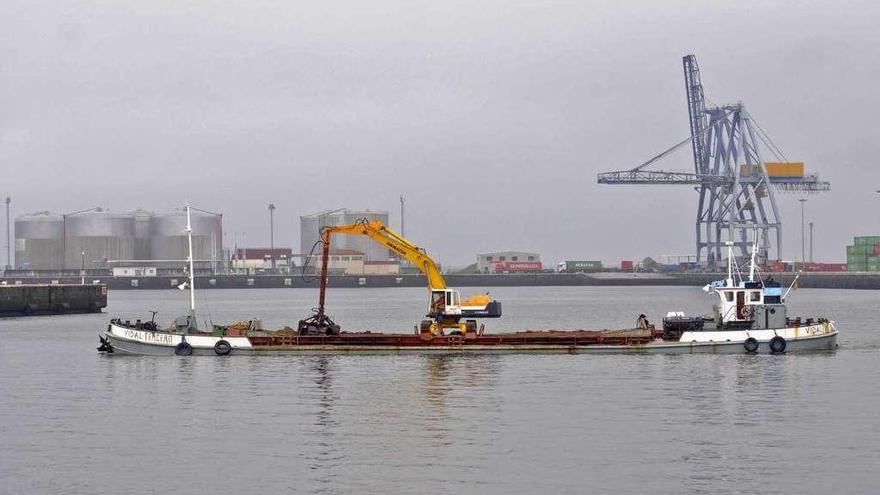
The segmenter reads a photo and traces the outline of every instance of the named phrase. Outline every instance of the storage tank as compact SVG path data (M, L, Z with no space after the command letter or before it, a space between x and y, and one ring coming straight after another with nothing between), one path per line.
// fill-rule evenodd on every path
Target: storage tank
M152 216L150 240L150 254L152 260L186 260L188 255L187 237L184 231L186 226L186 210L177 210L170 213L160 214ZM222 215L192 210L191 215L194 260L220 261L222 250ZM177 262L156 264L162 267L180 267L183 263Z
M320 231L323 227L355 223L360 219L374 220L378 219L387 226L389 221L389 213L382 211L358 210L341 209L327 211L300 217L301 229L301 253L307 254L315 243L320 239ZM386 261L392 256L388 250L368 237L364 236L339 235L333 237L331 249L350 249L365 253L365 261ZM315 255L320 254L316 249Z
M129 260L134 258L135 235L134 216L130 213L116 213L100 209L96 209L92 211L68 215L63 219L65 235L65 268L70 269L77 269L81 267L84 252L85 269L106 268L108 260Z
M137 209L132 214L134 218L134 254L133 259L138 260L147 260L151 259L150 252L150 235L153 213L149 211L141 209Z
M62 269L63 263L63 218L45 211L21 216L15 218L15 263L17 269L52 270Z

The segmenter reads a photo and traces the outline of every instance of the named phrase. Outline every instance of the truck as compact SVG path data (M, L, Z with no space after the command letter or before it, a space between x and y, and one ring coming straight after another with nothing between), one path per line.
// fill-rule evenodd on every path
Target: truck
M560 273L594 272L601 271L603 267L601 261L561 261L557 263L556 271Z

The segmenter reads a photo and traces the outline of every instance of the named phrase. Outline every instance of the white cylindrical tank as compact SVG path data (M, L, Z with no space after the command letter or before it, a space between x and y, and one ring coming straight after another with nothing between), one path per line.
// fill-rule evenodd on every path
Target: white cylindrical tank
M63 265L63 221L61 216L45 211L21 216L15 218L15 268L20 269L49 270L61 269Z
M70 269L81 268L84 259L86 269L95 268L106 268L108 260L129 260L134 258L135 237L134 216L130 213L116 213L100 209L98 210L63 216L63 227L65 234L65 268Z
M323 227L348 224L352 224L363 218L370 220L378 219L388 226L389 218L388 212L379 211L339 209L300 217L301 229L301 252L306 255L312 247L320 238L320 232ZM387 261L391 255L388 250L368 237L347 235L339 235L332 238L331 250L349 249L364 253L366 261ZM319 255L320 251L316 250L314 254Z
M184 231L186 226L186 210L178 210L173 212L153 216L151 224L150 245L150 254L152 260L185 260L188 255L187 237ZM195 260L220 261L222 257L222 215L191 210L191 220L193 231L193 251ZM167 263L162 265L182 266L179 263Z

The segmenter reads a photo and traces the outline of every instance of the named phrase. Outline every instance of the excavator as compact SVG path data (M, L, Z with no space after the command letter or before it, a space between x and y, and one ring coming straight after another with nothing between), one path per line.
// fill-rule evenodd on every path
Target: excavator
M314 315L299 322L298 330L301 335L333 335L339 333L340 327L325 312L326 292L328 277L328 263L332 235L364 235L410 262L424 273L428 280L429 300L427 316L419 325L419 334L425 337L460 334L464 336L477 335L478 330L476 318L496 318L501 316L501 302L492 299L488 294L477 295L461 301L459 291L448 288L438 265L425 251L379 221L363 218L352 224L325 227L322 231L322 260L320 281L319 304Z

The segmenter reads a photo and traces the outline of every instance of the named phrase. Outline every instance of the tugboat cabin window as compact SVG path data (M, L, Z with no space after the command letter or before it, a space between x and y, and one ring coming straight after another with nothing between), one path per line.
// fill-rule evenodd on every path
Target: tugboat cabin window
M733 302L734 298L734 293L731 291L726 291L725 294L726 300L729 302Z
M760 291L751 291L750 294L750 301L754 302L758 302L760 301L761 297Z

